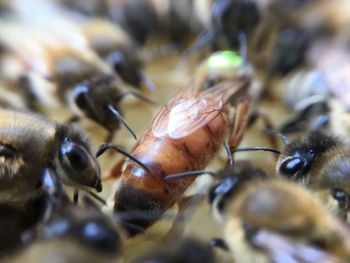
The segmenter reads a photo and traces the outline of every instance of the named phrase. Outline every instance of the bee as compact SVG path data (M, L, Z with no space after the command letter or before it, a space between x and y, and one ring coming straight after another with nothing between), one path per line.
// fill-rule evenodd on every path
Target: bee
M329 209L347 221L348 215L348 205L347 201L349 193L348 186L349 175L347 168L350 164L350 153L343 141L339 138L320 131L312 131L302 137L288 143L281 152L276 167L277 175L294 180L314 190L326 202Z
M145 228L153 224L160 215L177 202L183 193L195 179L191 178L184 178L176 182L164 182L164 177L170 174L199 170L204 168L212 158L224 140L230 126L229 114L226 103L229 98L247 89L249 82L247 78L219 84L206 91L199 92L195 84L189 87L170 100L154 119L151 126L144 134L131 153L140 163L130 160L125 161L120 183L114 197L114 211L150 210L155 216L155 220L136 220L131 222ZM103 153L110 146L104 145L98 151L97 156ZM240 133L240 125L235 135L231 137L235 138ZM116 176L113 169L111 177ZM131 230L129 234L137 234Z
M111 140L114 130L119 127L121 121L135 138L135 135L117 110L121 100L128 94L134 95L139 98L155 104L140 94L133 91L128 91L120 78L116 75L112 73L102 64L96 64L93 59L94 55L92 52L83 52L71 46L63 44L59 46L60 41L56 41L50 42L50 37L42 32L35 32L29 33L25 30L29 34L27 37L35 42L43 43L42 49L38 50L39 57L32 53L28 56L28 54L24 53L26 49L22 50L12 51L20 58L22 58L33 72L27 73L24 67L23 72L17 73L19 79L24 79L31 101L41 102L51 107L62 107L67 104L75 117L86 117L96 122L106 128L110 132L106 140ZM19 25L13 25L14 28L7 26L2 29L11 33ZM46 73L41 74L39 69L40 63L44 64ZM58 48L57 53L49 50ZM18 108L18 103L13 107ZM7 47L11 50L11 44ZM45 59L46 56L53 57ZM37 39L33 37L39 35ZM18 48L17 43L14 47ZM29 47L24 44L24 47Z
M122 27L139 45L144 45L151 35L168 35L170 39L175 42L180 42L193 33L199 33L202 27L210 21L208 15L210 12L210 7L213 1L212 0L198 1L190 1L186 0L176 1L159 1L155 0L147 1L121 1L117 0L109 1L100 1L96 2L92 1L87 2L71 1L61 0L61 4L67 8L91 17L103 17L111 20Z
M10 256L5 259L6 263L23 262L24 259L30 262L46 262L50 261L69 262L97 262L119 262L122 254L124 240L124 236L123 232L114 220L107 215L103 214L97 207L90 207L80 208L68 203L62 202L55 210L49 220L42 222L32 229L24 233L26 245L14 255Z
M236 262L267 262L283 260L289 260L297 262L346 262L349 258L349 249L348 236L349 230L329 214L313 195L306 190L290 182L273 179L262 179L260 175L255 175L249 166L242 170L243 174L232 174L212 189L210 197L211 201L221 205L219 210L224 227L225 239ZM249 180L243 175L249 175Z
M347 26L350 21L350 17L344 10L348 10L348 1L339 0L331 3L327 1L320 0L316 1L292 1L290 2L295 4L292 12L289 8L281 8L289 11L289 16L285 11L280 15L276 16L279 12L273 9L272 13L276 12L275 17L267 12L273 19L266 19L261 25L252 41L250 53L252 60L259 70L264 71L268 80L274 77L282 77L298 68L312 65L309 60L309 54L314 47L325 41L331 40L348 38L346 31ZM280 6L288 7L288 4L283 1L276 1ZM278 17L281 19L274 19Z
M135 44L128 34L118 25L104 19L94 18L83 18L68 12L52 2L42 1L34 1L33 4L40 6L40 13L28 11L28 7L31 3L29 0L24 6L23 3L14 4L14 13L18 15L20 19L24 20L26 24L38 30L50 31L55 30L55 35L60 37L67 43L72 46L80 47L96 53L98 57L111 66L114 71L120 76L123 81L135 87L141 88L144 84L151 89L155 89L154 85L151 81L145 74L142 68L143 66L142 57ZM58 31L57 27L65 29Z
M175 244L171 243L165 244L150 252L145 255L136 258L131 261L133 263L150 262L148 261L157 262L167 262L171 263L180 262L188 263L192 262L194 263L198 262L210 263L217 262L213 251L208 245L194 238L184 238Z
M197 84L201 89L205 90L221 82L233 80L239 78L243 76L247 76L252 77L254 73L253 67L248 63L247 63L243 57L238 55L235 51L226 50L224 51L218 51L213 53L196 68L195 75L195 80Z
M84 189L96 189L99 193L102 189L99 166L91 151L87 134L80 129L74 124L63 124L52 121L40 115L32 113L3 109L0 110L1 116L0 126L1 132L1 154L2 158L1 163L1 175L0 199L2 203L19 205L35 198L37 194L35 190L40 183L38 176L46 166L52 165L64 184L69 187Z

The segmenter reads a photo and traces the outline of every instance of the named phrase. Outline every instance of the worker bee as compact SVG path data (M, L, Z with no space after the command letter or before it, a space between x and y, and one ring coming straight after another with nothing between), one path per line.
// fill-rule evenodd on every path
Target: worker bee
M89 53L94 53L107 64L109 64L116 73L127 83L136 87L147 86L151 89L154 89L154 85L145 74L142 69L143 64L140 52L137 51L132 39L129 36L121 27L106 20L95 18L89 19L80 17L70 13L63 9L59 5L46 1L29 1L24 4L14 1L13 6L13 16L12 20L16 19L25 21L25 27L32 27L38 31L44 31L49 34L54 30L57 41L64 41L65 46L72 46L81 49L85 49L85 52ZM40 11L36 12L30 11L28 8L31 4L40 6ZM90 55L91 59L95 61L98 65L98 59L93 59L91 54ZM56 30L60 28L65 30Z
M176 1L159 1L155 0L149 1L97 1L99 2L92 1L84 2L73 0L61 0L61 4L67 8L91 17L103 17L111 20L122 27L139 45L144 45L151 35L161 34L169 36L170 40L178 43L193 33L199 33L204 26L209 22L209 16L212 0L198 1L190 1L186 0Z
M194 178L182 178L177 182L164 181L164 177L171 174L203 169L212 158L225 138L230 125L229 114L226 103L230 97L246 90L249 84L248 79L242 79L232 82L219 84L201 93L195 85L189 87L170 100L167 104L158 114L153 121L151 128L147 130L131 153L139 162L138 164L133 160L127 160L121 176L121 181L114 197L114 211L120 211L147 210L155 214L154 220L136 220L131 222L146 228L153 224L161 214L175 204L184 192L194 180ZM241 122L231 140L233 145L237 144L236 137L240 132ZM97 155L101 154L110 147L106 145L99 150ZM118 176L117 172L112 169L112 176ZM131 229L130 234L136 234Z
M317 200L306 190L286 181L269 179L270 180L253 180L249 183L244 184L236 191L223 211L222 216L224 224L225 239L233 255L235 262L278 262L283 259L298 262L346 262L349 258L349 245L348 240L349 230L329 214Z
M349 206L347 201L349 193L348 185L349 175L347 168L350 164L350 155L349 151L341 139L319 131L312 131L303 137L292 141L287 144L282 151L276 166L277 175L289 178L298 182L314 190L327 204L328 208L345 220L348 220L348 212Z
M59 203L48 220L40 223L32 229L27 231L22 235L26 245L14 255L7 257L5 261L9 263L22 262L24 259L30 262L46 262L50 261L69 262L78 262L82 261L87 262L118 262L121 257L124 238L123 231L120 229L115 220L107 215L103 214L98 207L93 206L82 208L77 207L71 203L67 203L61 200L55 200Z
M2 203L13 204L19 204L33 199L37 196L35 190L40 184L38 177L44 168L51 164L54 167L63 183L69 187L78 188L92 188L98 191L102 191L102 186L100 178L100 168L90 149L87 135L74 124L62 124L46 119L40 115L18 111L1 109L1 131L2 137L1 142L2 160L1 171L3 175L1 180L0 197Z

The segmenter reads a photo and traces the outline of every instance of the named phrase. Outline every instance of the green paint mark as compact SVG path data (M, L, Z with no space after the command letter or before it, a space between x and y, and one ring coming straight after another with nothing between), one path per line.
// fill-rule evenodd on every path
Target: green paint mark
M220 51L212 54L207 60L207 65L211 68L233 68L241 66L243 62L242 58L236 53L232 51Z

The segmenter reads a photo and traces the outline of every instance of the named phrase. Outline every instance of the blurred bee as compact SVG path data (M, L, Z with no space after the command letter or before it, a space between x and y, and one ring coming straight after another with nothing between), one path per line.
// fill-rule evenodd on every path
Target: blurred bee
M23 34L26 34L28 42L23 44L23 49L21 48L22 44L17 43L18 39L14 35L18 34L21 35L22 31L15 33L10 33L18 27L17 23L11 26L7 25L0 29L13 35L12 40L6 39L9 43L7 49L16 48L15 54L27 64L27 68L23 67L22 71L17 72L18 79L25 79L25 87L29 96L27 100L34 101L48 105L50 107L63 107L63 105L68 105L72 112L80 117L86 117L100 124L109 131L108 140L111 140L114 130L119 127L121 121L135 138L135 135L117 110L122 99L128 94L134 95L139 98L151 102L147 98L133 91L127 91L122 81L115 75L109 72L108 68L103 64L96 64L99 60L91 51L83 52L80 50L59 41L42 32L30 32L30 29L25 29ZM32 41L38 46L37 52L27 53L29 48L33 43L29 41ZM15 86L19 85L18 81L12 80ZM20 107L17 102L14 107L15 109ZM27 72L28 68L32 71ZM5 63L2 67L6 67Z
M179 42L190 35L199 33L209 22L209 16L212 0L197 1L180 0L182 1L163 1L153 0L149 1L145 0L139 1L132 0L130 1L110 0L100 1L88 1L84 2L73 0L62 0L63 5L76 11L89 15L105 17L122 26L135 41L141 45L145 44L150 35L156 34L169 36L170 40L175 42Z
M349 258L348 230L332 217L312 195L305 190L289 182L271 179L257 180L262 174L258 169L255 175L251 167L247 166L241 170L242 174L236 174L232 173L211 190L210 200L220 205L218 210L224 223L225 239L236 262L285 262L289 260L293 262L327 262L346 262ZM249 176L248 180L245 175Z
M142 256L136 258L131 261L132 263L153 262L158 263L156 262L178 263L176 262L193 263L210 263L217 262L213 250L209 246L196 239L192 238L184 238L180 241L178 240L174 245L174 242L164 244L156 249Z
M279 9L272 8L272 15L267 12L272 19L263 19L264 23L261 24L250 46L251 59L259 70L265 72L265 76L269 81L272 77L283 76L300 67L310 65L308 54L313 47L324 40L348 38L347 29L350 22L350 17L348 13L344 11L348 9L349 1L339 0L331 2L322 0L314 1L293 1L284 2L286 1L274 1L282 7L282 10L288 10L288 14L284 11L279 16ZM288 3L292 4L294 7L292 12Z
M72 204L67 202L66 195L61 190L56 188L60 184L54 176L53 170L47 169L44 176L44 188L48 195L48 208L50 207L49 217L45 218L36 226L22 234L22 238L26 245L17 254L7 258L5 262L22 262L24 259L30 262L47 262L51 261L68 262L118 262L122 252L123 234L112 218L103 214L98 207L94 205L90 199L84 199L86 207L82 208L77 207Z

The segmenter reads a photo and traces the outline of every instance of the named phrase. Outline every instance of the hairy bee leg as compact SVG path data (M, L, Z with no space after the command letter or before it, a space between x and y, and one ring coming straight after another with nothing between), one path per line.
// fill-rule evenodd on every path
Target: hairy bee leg
M208 246L211 248L219 248L225 251L229 251L229 249L226 242L223 239L219 238L214 238L212 239L208 242Z
M264 129L271 130L275 130L275 126L272 121L271 119L266 113L258 111L255 111L250 114L247 126L247 128L251 127L258 119L261 119L262 120L264 125ZM276 136L270 134L268 135L271 147L276 149L278 148L278 144Z
M236 149L239 144L241 141L244 135L244 133L247 127L248 121L249 103L248 99L243 99L243 100L239 102L236 108L233 125L232 131L229 140L229 145L231 152L235 149Z

